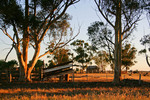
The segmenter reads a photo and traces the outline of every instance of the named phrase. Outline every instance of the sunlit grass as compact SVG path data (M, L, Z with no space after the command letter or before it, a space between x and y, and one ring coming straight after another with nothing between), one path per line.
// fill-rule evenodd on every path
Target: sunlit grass
M36 89L19 88L13 89L0 89L0 99L9 99L14 100L12 99L19 100L49 100L47 99L54 100L109 100L113 99L120 100L139 100L141 99L146 100L150 99L150 88L134 87L120 87L114 86L116 87L104 87L86 88L61 88L53 89L55 88L43 89L38 88Z
M107 78L109 77L104 78L105 76L105 74L103 78L101 74L100 78L99 75L98 74L94 74L94 76L89 76L93 74L89 74L88 79L87 81L87 77L81 77L87 75L85 74L78 74L81 78L77 80L76 81L75 83L71 82L67 83L67 82L58 83L56 82L52 83L48 82L42 83L43 82L39 83L38 82L30 84L16 84L18 85L14 84L16 83L4 85L6 84L0 84L0 100L142 100L150 100L150 85L148 82L146 85L142 85L128 84L121 86L123 85L114 85L111 83L112 79ZM83 80L85 81L82 83L79 82ZM134 76L138 79L138 75ZM95 82L96 80L98 81L99 79L99 82ZM130 76L127 77L130 78ZM92 78L95 77L95 79ZM89 83L87 82L88 80L89 82ZM2 89L1 87L2 85Z

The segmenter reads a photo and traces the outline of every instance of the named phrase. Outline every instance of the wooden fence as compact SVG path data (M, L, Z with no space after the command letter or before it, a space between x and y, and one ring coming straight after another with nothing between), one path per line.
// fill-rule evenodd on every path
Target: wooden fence
M19 80L19 68L14 68L12 69L8 69L0 70L0 82L15 82ZM33 70L31 74L31 79L34 80L41 80L41 70Z
M73 69L69 68L72 67L72 64L69 64L73 62L71 61L63 64L56 65L51 68L44 68L42 67L38 69L34 69L31 74L31 79L34 81L44 80L46 78L58 77L60 81L64 81L62 80L65 79L65 81L69 81L69 73L73 73ZM0 82L14 82L19 80L19 68L12 68L14 69L10 69L0 70Z

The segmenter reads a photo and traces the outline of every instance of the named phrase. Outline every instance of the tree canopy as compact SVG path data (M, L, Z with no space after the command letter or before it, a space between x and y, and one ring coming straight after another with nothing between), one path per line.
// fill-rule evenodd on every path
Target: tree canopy
M81 64L83 68L84 70L85 68L87 65L88 64L89 64L92 59L93 56L92 55L91 46L87 43L83 41L85 40L76 40L72 42L71 45L72 45L74 49L72 50L75 52L74 57L73 59L77 62Z
M135 47L131 47L131 44L127 44L123 47L122 52L122 68L125 68L126 70L126 71L130 69L130 67L134 65L136 63L135 59L136 57L136 53L137 51Z
M100 51L96 52L96 54L93 58L94 61L96 65L100 68L102 72L106 70L105 69L109 63L109 54L107 52L103 51Z
M9 69L10 68L11 69L18 66L18 62L15 60L11 60L7 62L3 60L0 60L0 70Z
M53 65L56 64L61 64L72 60L71 59L69 56L70 56L69 49L61 48L56 50L55 50L53 54L48 56L49 59L52 59L48 62L51 62L49 63Z

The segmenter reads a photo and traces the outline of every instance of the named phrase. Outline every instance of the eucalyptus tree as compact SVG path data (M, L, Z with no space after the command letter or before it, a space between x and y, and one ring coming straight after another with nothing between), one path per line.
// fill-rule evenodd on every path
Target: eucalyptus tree
M105 71L105 70L107 66L110 62L109 59L109 54L105 51L99 51L97 52L96 53L96 54L93 58L94 61L96 65L100 68L102 72Z
M63 41L63 37L69 30L69 25L66 21L66 17L65 13L68 8L72 5L80 1L81 0L1 0L0 7L0 25L1 33L4 33L13 43L13 47L15 48L19 63L20 69L20 81L32 81L30 77L31 76L31 72L39 58L40 58L47 54L51 53L58 48L63 46L67 44L73 37L69 39L67 40L69 41ZM41 54L40 53L41 48L41 44L44 39L46 35L49 36L49 39L52 39L53 36L53 40L49 40L49 47L45 53ZM28 57L29 47L33 48L34 52L33 51L33 56L31 62L28 67ZM70 29L70 34L72 34L72 32ZM58 26L62 28L60 28L56 27ZM9 30L10 28L11 32L7 30Z
M40 60L38 60L35 65L34 68L34 70L41 70L39 69L43 66L44 68L44 61ZM29 65L29 64L33 61L29 61L28 67Z
M73 51L75 52L74 57L73 59L80 64L81 64L81 65L83 69L84 70L90 62L92 60L93 56L92 49L90 45L87 43L83 41L85 40L76 40L72 42L71 45L72 47L73 45Z
M87 31L89 32L87 34L89 37L90 42L91 40L92 46L96 48L96 50L101 51L106 51L104 52L108 53L109 63L112 63L110 64L114 63L114 49L115 51L114 47L115 43L114 38L114 33L110 30L112 29L109 29L108 25L103 23L103 22L96 21L94 22L88 27Z
M89 39L92 43L93 46L100 49L97 50L102 50L104 52L105 56L106 57L100 56L101 55L102 55L101 51L100 54L98 52L97 54L99 54L99 57L96 54L96 58L93 58L97 60L97 64L99 63L101 66L102 58L103 57L105 63L107 61L110 65L111 63L111 69L114 70L114 57L115 47L114 49L115 43L115 39L114 35L116 35L110 30L112 29L109 29L108 25L103 23L104 22L95 21L97 22L92 23L88 28L88 33L87 33L89 37ZM133 64L134 66L135 61L134 61L136 53L136 49L135 47L131 47L131 43L130 45L127 41L122 41L123 45L122 46L122 69L126 68L129 69Z
M57 64L61 64L66 62L71 61L70 54L71 54L69 49L62 48L58 48L60 49L55 50L53 54L48 56L49 59L52 59L49 61L51 65L52 64L54 63Z
M130 67L134 65L136 63L135 59L136 57L136 53L137 51L135 47L133 46L130 45L132 44L124 44L126 45L122 47L122 69L124 69L125 67L126 71L130 69Z
M142 0L94 0L95 3L98 9L98 11L106 21L113 29L115 34L115 64L114 83L118 84L120 82L121 76L121 57L122 41L128 37L132 33L136 26L138 21L140 20L140 16L142 15L142 11L141 6Z
M15 60L11 60L7 62L3 60L0 60L0 70L9 69L11 69L18 66L18 62Z

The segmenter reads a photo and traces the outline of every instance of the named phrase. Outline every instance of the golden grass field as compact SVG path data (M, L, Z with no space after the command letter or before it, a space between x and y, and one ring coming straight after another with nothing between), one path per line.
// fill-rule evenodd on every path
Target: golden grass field
M58 82L53 80L53 82L47 81L43 82L23 83L0 83L0 100L143 100L150 100L150 76L144 76L142 75L141 79L143 80L140 86L138 83L139 75L140 74L135 74L130 76L127 74L123 74L122 77L122 83L119 85L115 85L112 83L113 79L113 74L101 74L97 73L99 74L77 74L73 75L75 76L74 82L72 82L71 74L70 77L70 82ZM133 79L137 79L138 80L133 80ZM126 80L123 79L125 78Z

